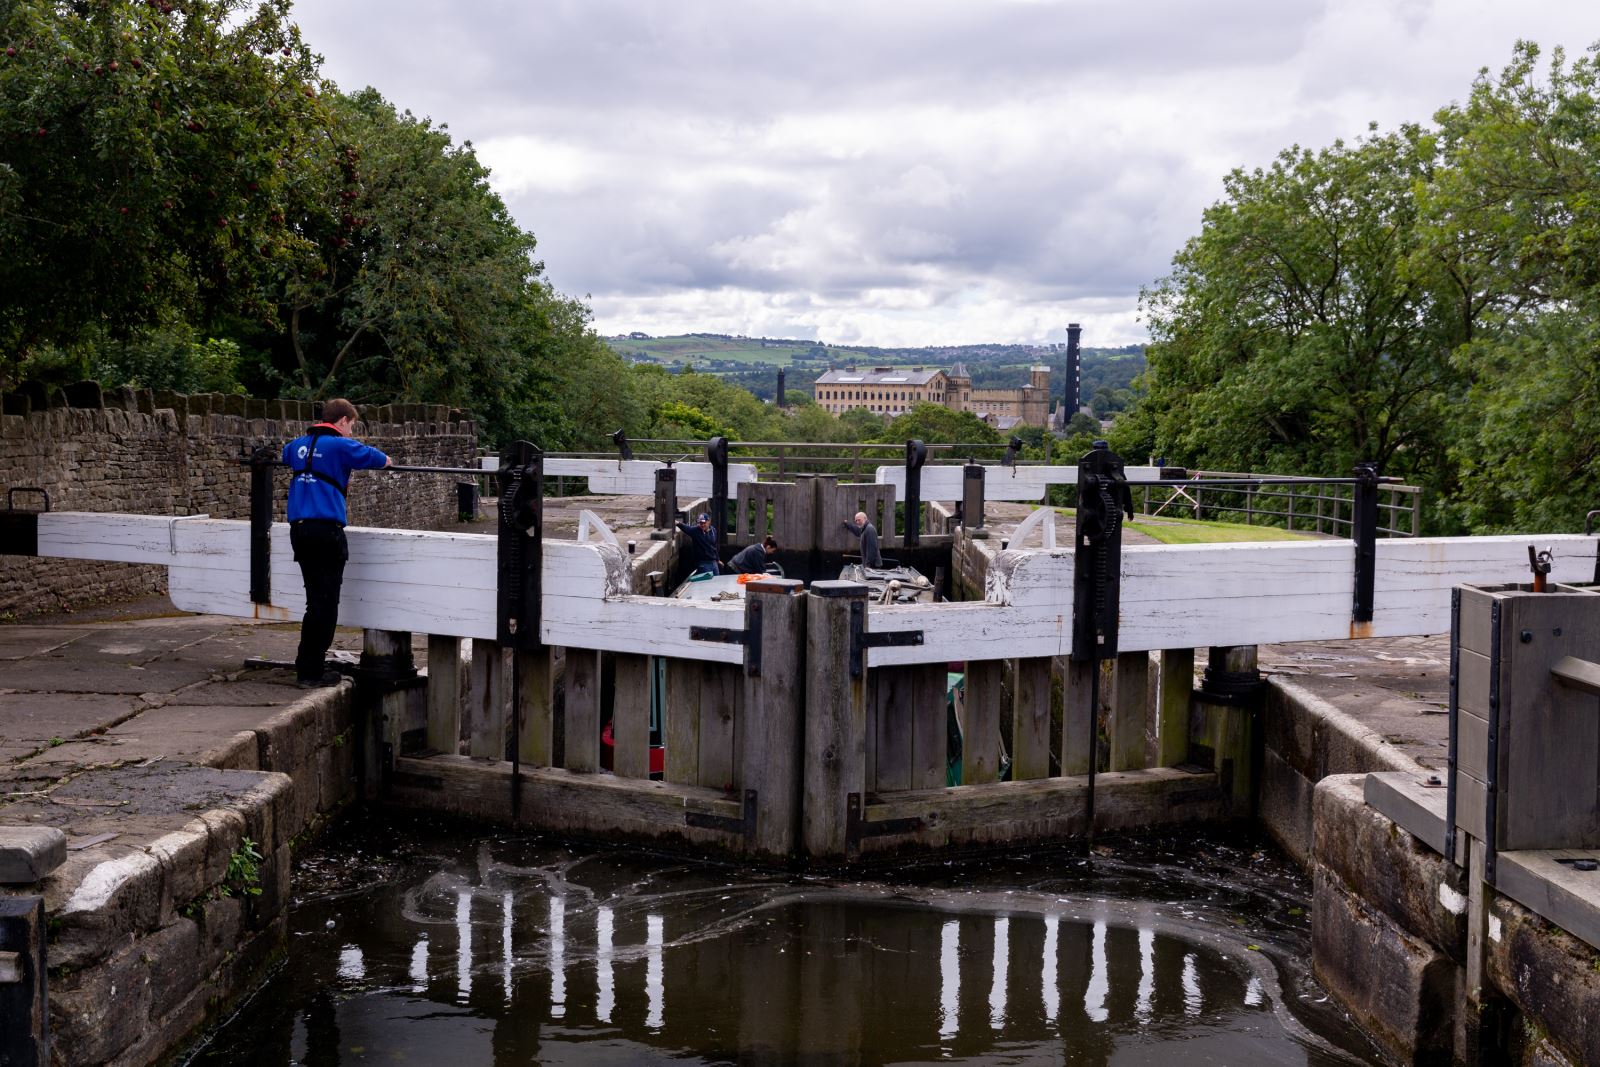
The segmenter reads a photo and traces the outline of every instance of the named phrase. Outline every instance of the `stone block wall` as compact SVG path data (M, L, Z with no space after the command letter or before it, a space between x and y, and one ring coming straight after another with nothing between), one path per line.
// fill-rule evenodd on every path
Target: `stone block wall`
M0 491L34 486L48 492L52 510L248 518L249 470L239 461L258 445L278 446L304 432L313 420L311 403L208 394L191 396L127 389L103 391L93 382L54 392L27 382L17 392L4 395L0 423ZM165 587L165 568L0 556L0 618L19 617L162 592ZM407 465L464 467L476 464L477 426L465 413L437 405L406 404L367 407L355 435ZM455 476L358 472L350 484L350 524L426 530L448 522L456 516ZM276 518L283 520L288 472L276 471ZM17 507L40 508L40 495L18 491L13 498Z

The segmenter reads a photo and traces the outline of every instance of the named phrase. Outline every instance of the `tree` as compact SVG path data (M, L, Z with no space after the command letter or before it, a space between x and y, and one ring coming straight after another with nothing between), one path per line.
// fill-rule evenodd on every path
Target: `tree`
M21 361L46 344L68 345L105 329L117 334L230 308L263 315L252 281L269 275L271 258L291 238L284 228L284 202L294 194L295 158L325 118L315 60L287 20L288 0L184 0L180 3L113 0L67 5L46 0L11 0L0 9L0 296L0 386L15 377Z
M1072 416L1065 428L1065 433L1072 436L1085 435L1098 435L1101 429L1099 420L1092 415L1082 412L1078 412Z
M1455 367L1473 383L1451 455L1461 478L1455 494L1463 521L1481 531L1582 529L1585 512L1600 506L1600 64L1592 53L1568 65L1561 50L1553 52L1546 75L1540 75L1538 47L1523 41L1498 77L1481 72L1466 103L1438 112L1443 163L1436 181L1423 190L1424 245L1420 253L1449 273L1473 327L1455 353Z
M909 411L893 419L885 430L881 431L876 440L891 443L916 438L928 443L998 443L1002 439L994 429L970 412L957 412L933 403L918 403Z
M478 404L501 390L517 352L517 326L527 297L543 268L532 258L535 240L516 226L469 145L454 145L446 129L396 110L373 89L333 100L335 139L310 175L295 226L304 254L287 257L276 296L287 330L277 354L278 369L306 395L345 393L373 400L418 400Z
M1269 168L1231 173L1225 181L1225 199L1206 211L1201 232L1175 257L1173 273L1142 294L1153 339L1145 379L1151 447L1190 465L1344 475L1357 460L1375 460L1386 473L1427 477L1440 471L1452 401L1462 394L1462 378L1448 357L1470 327L1431 261L1416 256L1420 241L1414 188L1430 179L1437 159L1434 137L1411 126L1316 152L1288 149Z

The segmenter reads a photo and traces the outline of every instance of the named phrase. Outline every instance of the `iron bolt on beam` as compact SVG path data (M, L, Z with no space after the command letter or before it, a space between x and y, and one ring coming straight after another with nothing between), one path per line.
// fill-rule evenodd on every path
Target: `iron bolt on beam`
M690 639L695 640L743 645L744 650L744 668L747 676L758 677L761 672L762 624L762 606L759 600L749 600L746 604L746 628L742 630L722 627L690 626Z
M850 605L850 625L851 633L850 656L850 673L852 678L862 678L865 668L865 650L872 648L921 646L924 642L924 635L922 630L907 631L867 632L865 626L867 604L863 601L853 601Z

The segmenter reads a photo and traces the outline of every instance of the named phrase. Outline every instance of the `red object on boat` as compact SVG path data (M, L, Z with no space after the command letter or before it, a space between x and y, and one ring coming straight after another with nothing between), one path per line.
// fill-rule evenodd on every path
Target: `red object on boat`
M608 720L603 728L601 736L602 744L601 763L602 769L613 770L614 735L613 722ZM664 745L651 745L649 752L649 772L653 777L664 774Z

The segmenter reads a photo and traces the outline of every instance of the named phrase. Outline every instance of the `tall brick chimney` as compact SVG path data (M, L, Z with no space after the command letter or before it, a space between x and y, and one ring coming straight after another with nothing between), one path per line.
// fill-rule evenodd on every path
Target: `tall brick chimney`
M1081 325L1077 323L1070 323L1067 327L1068 338L1063 403L1062 426L1064 430L1078 412L1081 404L1080 387L1081 382L1080 367L1080 347Z

